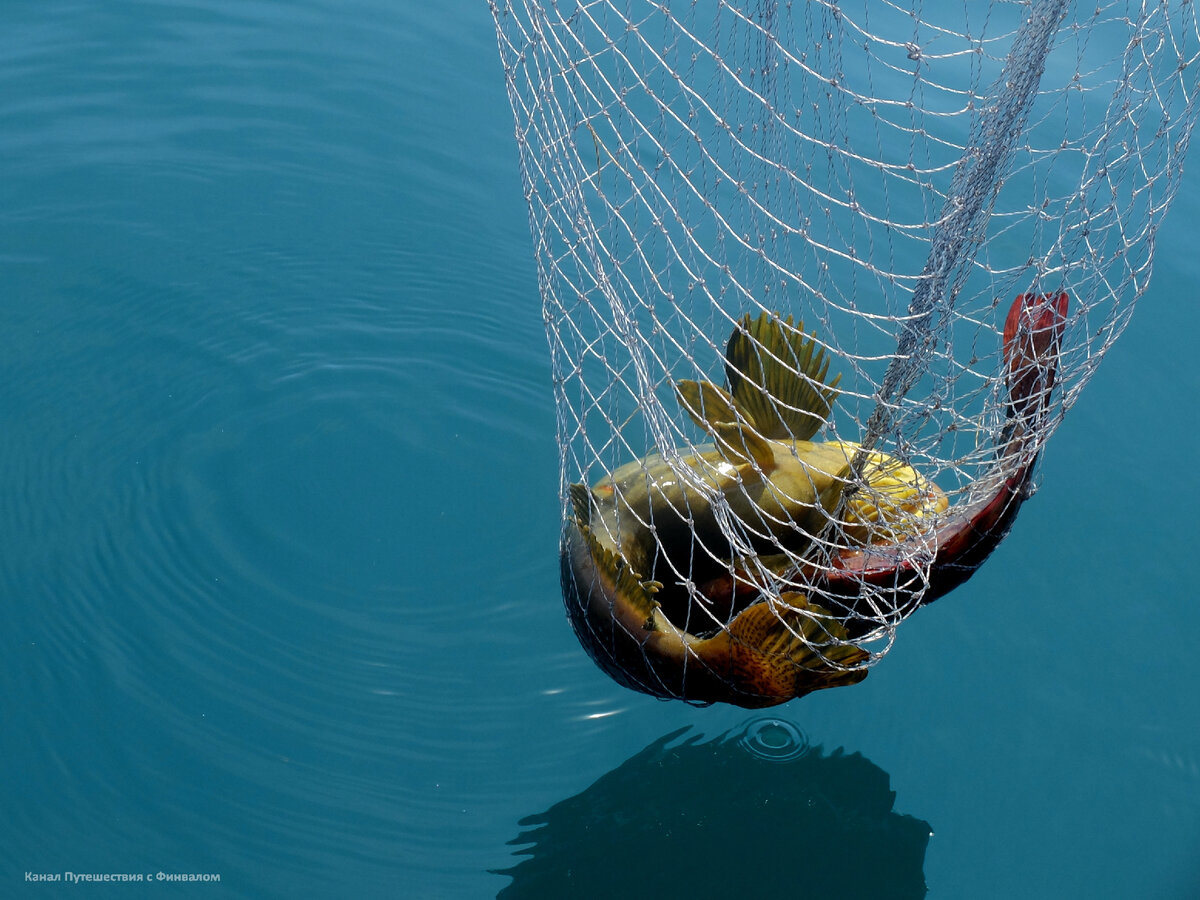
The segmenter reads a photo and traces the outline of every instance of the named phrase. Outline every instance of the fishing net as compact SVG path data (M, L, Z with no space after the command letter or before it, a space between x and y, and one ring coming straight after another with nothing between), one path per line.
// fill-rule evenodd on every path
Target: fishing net
M966 579L1003 537L1032 488L1038 454L1121 331L1150 276L1156 231L1174 196L1196 112L1195 62L1200 43L1193 4L1026 2L636 2L632 0L491 0L514 118L552 363L561 463L563 593L574 630L596 662L619 682L657 696L764 707L819 688L858 682L889 651L901 620Z

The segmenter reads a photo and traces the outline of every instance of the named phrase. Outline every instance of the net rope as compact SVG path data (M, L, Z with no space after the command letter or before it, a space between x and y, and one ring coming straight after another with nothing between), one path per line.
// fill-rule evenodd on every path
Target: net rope
M859 679L886 654L904 617L968 577L1004 534L1033 484L1037 456L1124 327L1151 274L1155 233L1176 192L1197 108L1196 62L1200 39L1193 3L1081 2L687 2L490 0L512 109L551 356L561 462L564 596L572 625L594 659L621 683L663 697L758 706Z

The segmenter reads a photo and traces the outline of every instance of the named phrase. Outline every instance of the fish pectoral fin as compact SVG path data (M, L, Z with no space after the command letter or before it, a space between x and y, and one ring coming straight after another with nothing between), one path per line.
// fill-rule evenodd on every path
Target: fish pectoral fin
M726 348L726 374L733 403L765 438L808 440L829 420L841 375L828 380L830 358L825 349L816 342L815 333L805 336L803 322L794 325L791 315L782 319L776 314L764 312L756 320L745 314L732 333Z
M749 425L744 423L713 423L711 427L716 441L717 449L728 462L740 467L749 466L758 473L764 476L769 475L776 467L775 455L768 441Z
M843 503L843 497L848 501L854 496L854 492L847 493L847 489L853 484L853 468L852 461L847 461L845 465L836 472L831 474L828 484L818 493L818 501L826 516L826 523L836 519L835 526L840 530L845 524L845 507Z
M663 586L657 581L642 580L621 556L603 546L588 526L581 526L579 530L597 571L610 582L613 594L622 602L627 603L648 630L654 630L654 613L660 604L653 597Z
M738 419L731 397L724 389L708 381L680 380L676 388L679 403L697 425L710 431L713 423L735 423Z
M698 656L716 671L728 671L746 685L748 693L758 694L772 702L782 702L821 689L859 683L869 672L863 665L869 658L867 651L846 642L846 630L822 608L807 602L802 594L784 593L781 598L786 605L773 607L765 602L753 605L739 614L724 632L691 645Z
M754 476L770 473L776 466L774 453L767 440L745 421L740 421L729 394L710 382L683 380L676 386L680 402L696 424L711 434L722 457L736 466L757 470ZM743 476L752 477L748 470Z

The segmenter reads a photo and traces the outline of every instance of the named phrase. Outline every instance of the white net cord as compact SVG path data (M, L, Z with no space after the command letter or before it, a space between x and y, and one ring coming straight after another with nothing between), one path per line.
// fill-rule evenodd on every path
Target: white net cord
M1197 112L1198 21L1192 3L1070 2L687 2L491 0L514 119L553 370L561 464L563 593L570 622L593 659L622 684L664 698L766 707L826 687L857 683L891 646L901 620L969 578L1007 533L1033 485L1038 455L1124 326L1150 275L1156 231L1174 196Z

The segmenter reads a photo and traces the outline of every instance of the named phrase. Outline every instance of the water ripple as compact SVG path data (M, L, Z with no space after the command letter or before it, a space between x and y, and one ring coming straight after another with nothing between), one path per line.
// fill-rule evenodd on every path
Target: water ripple
M514 156L490 152L511 134L490 24L367 2L215 3L15 5L0 32L0 153L7 160L0 217L6 281L1 530L10 540L0 573L7 609L2 649L14 675L0 684L11 725L0 742L18 799L0 859L7 869L219 871L247 895L393 893L398 868L414 894L433 895L482 877L481 849L500 846L517 785L544 790L576 775L538 735L581 745L607 733L631 702L581 656L562 614L557 581L557 460L548 365ZM463 94L462 53L491 64L491 100Z
M3 568L4 587L28 596L47 569L55 571L53 603L44 603L21 667L35 692L55 704L77 696L83 678L91 686L85 703L154 736L125 744L113 731L95 747L98 766L83 778L69 756L44 761L50 772L76 787L80 828L101 826L125 782L174 785L154 806L159 814L194 819L230 872L251 865L254 852L296 856L296 871L320 870L322 860L372 857L371 843L391 846L389 864L421 865L428 821L461 815L465 795L478 804L499 793L461 779L464 761L483 767L517 701L474 648L513 639L492 631L535 580L554 603L553 520L540 532L510 515L522 509L522 487L502 473L529 467L522 455L540 451L553 471L553 447L544 442L550 403L488 315L460 327L410 311L373 321L369 310L332 308L328 324L281 309L206 306L182 288L173 306L137 282L97 270L82 280L120 298L126 319L78 319L56 336L55 371L34 364L11 370L13 393L30 416L54 406L34 430L62 452L12 446L8 456L28 463L14 481L32 502L9 507L3 526L46 536L39 558ZM120 346L127 363L93 372L97 340ZM62 729L32 737L46 749L63 742ZM548 479L542 509L553 511L554 482ZM29 363L47 361L32 339ZM240 833L228 831L233 803Z

